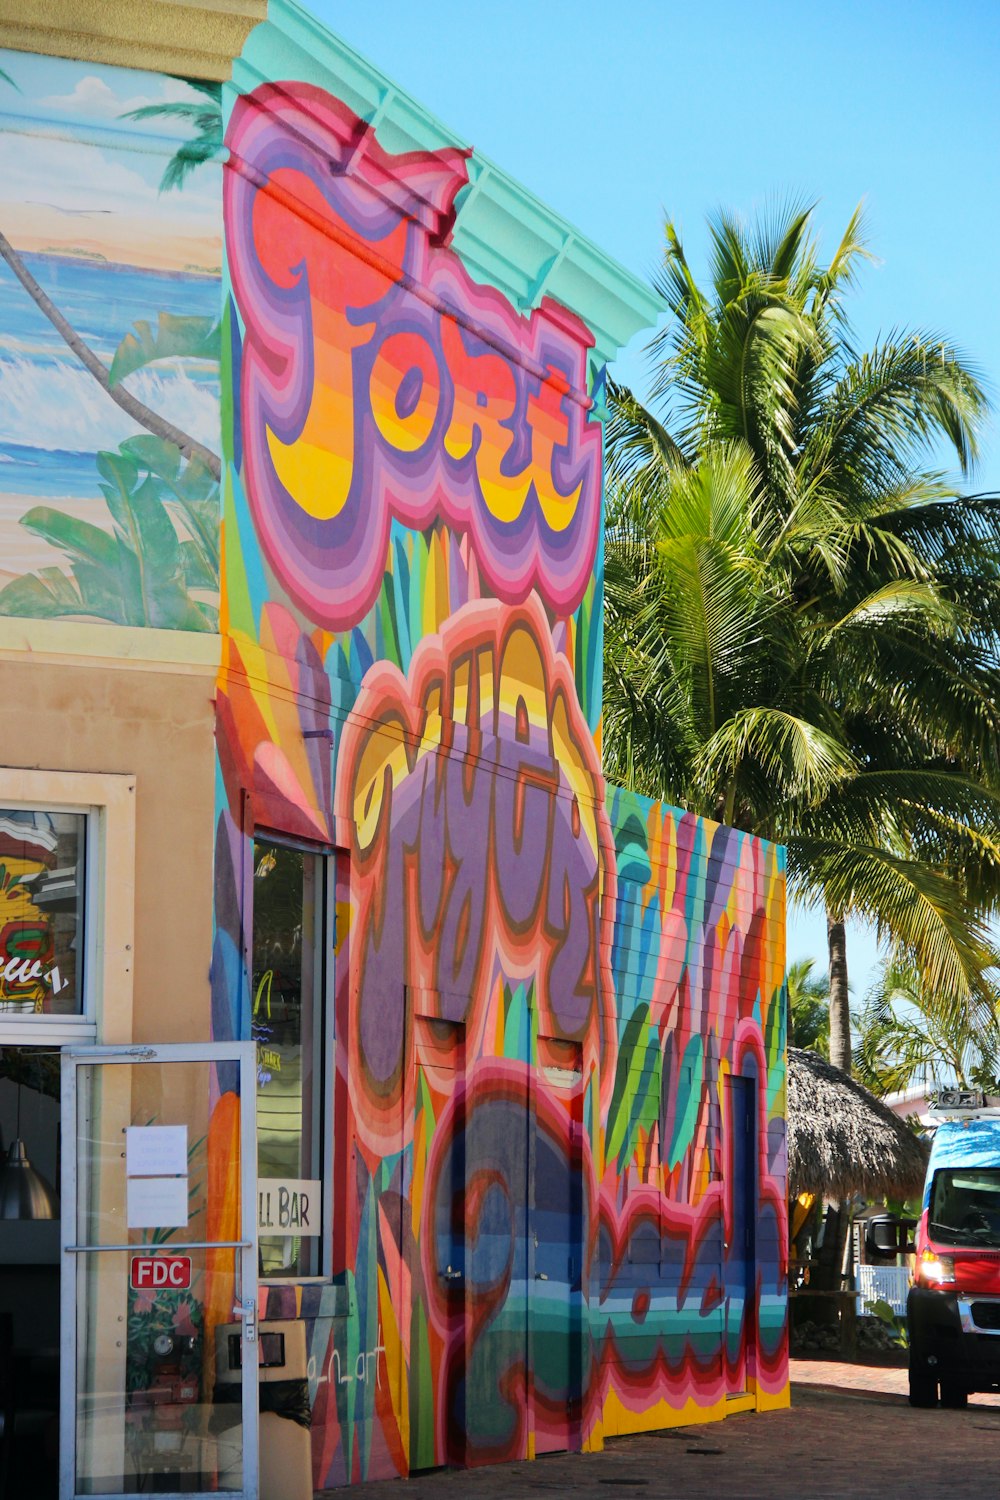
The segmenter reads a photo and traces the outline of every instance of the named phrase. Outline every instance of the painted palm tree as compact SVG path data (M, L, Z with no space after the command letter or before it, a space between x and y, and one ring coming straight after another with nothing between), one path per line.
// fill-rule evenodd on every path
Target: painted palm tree
M18 252L0 230L0 255L29 295L83 365L111 399L139 425L160 439L174 443L185 457L201 461L218 480L222 475L218 455L137 399L113 374L69 322L40 285ZM191 159L179 160L189 146L194 152L196 141L182 146L168 164L164 180L172 173L171 186L181 182L187 170L196 163ZM159 111L192 108L188 105L147 107ZM0 79L12 87L18 87L8 75L0 72ZM218 93L218 85L204 85L205 89ZM171 353L188 352L176 347ZM134 112L137 117L145 112ZM219 109L221 132L221 105Z
M190 173L199 165L218 158L223 146L223 123L220 83L191 79L182 79L186 85L202 96L197 101L180 101L149 105L124 113L121 118L139 121L168 118L184 121L194 129L191 138L180 146L169 160L160 183L160 192L181 187Z
M963 995L978 990L989 948L981 913L996 898L1000 852L996 809L1000 608L995 502L988 497L958 498L924 468L930 443L947 440L964 470L972 465L986 401L977 376L955 349L938 339L898 333L862 356L853 347L842 301L866 252L856 213L829 265L821 265L810 237L811 211L794 208L750 228L723 214L711 223L711 282L706 292L696 284L671 223L660 284L671 316L658 341L657 416L623 390L612 391L605 746L608 771L626 779L640 767L643 789L788 843L791 879L803 894L826 902L830 945L831 1058L849 1071L850 1045L844 917L859 912L905 945L932 981ZM723 463L742 467L738 549L720 552L729 483ZM721 500L698 515L684 506L694 475L713 476Z
M120 624L196 630L215 630L218 612L212 600L219 578L218 491L221 467L218 455L138 400L122 382L145 366L174 357L219 360L219 324L212 319L160 313L155 326L143 320L121 341L110 367L98 357L43 290L19 253L0 231L0 253L33 301L104 391L150 436L127 440L116 453L98 453L97 470L112 524L110 532L47 506L34 507L21 518L21 524L65 555L69 569L45 568L12 581L0 591L0 614L47 618L90 616ZM185 143L168 165L163 186L178 185L191 167L208 157L196 143ZM213 97L218 112L218 86L206 85L203 91ZM174 112L191 106L156 106Z
M40 310L108 396L139 425L158 438L173 443L186 458L200 460L218 481L221 476L221 464L218 455L138 399L123 385L113 380L111 371L72 326L37 281L21 256L0 230L0 255ZM188 351L177 347L171 353L183 353ZM200 332L197 341L199 348L203 341Z

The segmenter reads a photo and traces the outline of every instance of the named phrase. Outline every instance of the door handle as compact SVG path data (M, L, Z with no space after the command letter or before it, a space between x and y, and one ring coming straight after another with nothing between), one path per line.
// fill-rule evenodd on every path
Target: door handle
M246 1342L251 1343L257 1343L257 1306L255 1301L251 1299L243 1302L236 1310L238 1314L243 1320Z
M539 1272L535 1272L535 1280L547 1282L550 1279L546 1273Z
M461 1270L454 1270L449 1266L446 1270L439 1272L440 1278L449 1281L457 1281L463 1279L463 1274Z

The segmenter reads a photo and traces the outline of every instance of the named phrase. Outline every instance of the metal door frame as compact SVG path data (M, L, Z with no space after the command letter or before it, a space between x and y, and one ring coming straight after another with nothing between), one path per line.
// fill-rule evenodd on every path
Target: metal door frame
M240 1076L241 1238L236 1241L210 1241L170 1244L173 1251L220 1249L239 1250L241 1305L233 1311L242 1321L242 1410L243 1488L229 1493L232 1500L259 1500L258 1366L257 1362L258 1294L255 1043L246 1041L163 1045L69 1046L62 1048L61 1083L62 1181L60 1280L61 1340L59 1450L59 1500L77 1500L76 1477L77 1310L78 1258L81 1254L138 1250L133 1244L90 1246L77 1244L77 1070L80 1066L201 1062L237 1062ZM160 1500L217 1500L217 1495L201 1494L160 1494ZM108 1497L92 1496L89 1500L147 1500L133 1492L118 1491Z

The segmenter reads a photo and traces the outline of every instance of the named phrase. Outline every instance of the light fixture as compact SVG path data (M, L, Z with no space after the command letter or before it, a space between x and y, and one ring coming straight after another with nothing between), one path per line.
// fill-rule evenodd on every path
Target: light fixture
M16 1136L9 1149L6 1161L0 1169L0 1220L49 1220L58 1218L60 1211L59 1197L52 1185L32 1167L26 1153L25 1145L20 1135L20 1109L22 1084L17 1083L17 1123Z

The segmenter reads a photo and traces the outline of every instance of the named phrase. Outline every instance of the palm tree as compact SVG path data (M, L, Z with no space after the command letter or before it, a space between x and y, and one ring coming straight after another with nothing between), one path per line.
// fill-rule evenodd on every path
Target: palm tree
M995 1005L992 1016L971 1019L965 1006L930 989L914 964L892 954L884 962L860 1014L855 1019L858 1040L855 1052L855 1071L863 1083L878 1095L901 1091L918 1082L934 1088L956 1083L963 1088L980 1088L994 1094L1000 1065L1000 1026Z
M815 959L803 959L789 965L786 978L789 1022L789 1043L797 1047L811 1049L824 1058L829 1057L829 980L827 975L814 976Z
M980 911L995 901L1000 867L997 807L1000 599L995 500L957 496L923 466L930 443L946 439L964 470L972 465L986 400L975 373L955 349L940 339L899 332L865 355L854 351L842 301L866 252L856 212L831 262L822 266L810 237L811 209L791 208L749 229L729 214L711 221L711 287L698 288L671 223L660 283L671 317L656 341L658 417L623 390L612 390L605 714L607 768L626 780L641 764L644 789L788 843L791 880L802 894L827 906L830 956L832 1060L851 1069L844 917L860 913L907 947L931 982L960 995L981 992L989 945ZM664 520L696 472L718 472L720 446L748 466L744 510L753 558L727 573L706 564L714 517L682 547L674 533L692 519ZM686 592L669 558L679 548L695 560L682 621L670 596ZM760 618L756 626L739 601L751 578ZM757 676L739 659L754 638ZM749 631L742 645L732 640L735 619Z
M962 987L963 977L981 970L985 933L969 919L968 899L974 879L995 884L1000 836L996 797L958 769L927 760L905 681L871 669L893 628L904 643L929 655L940 647L940 615L950 616L932 588L908 591L906 583L876 589L822 630L797 607L786 566L765 547L755 526L755 468L742 444L723 449L709 447L696 467L668 467L657 490L619 484L609 491L606 587L605 764L609 774L638 789L789 844L800 890L846 891L856 907L907 942L938 980ZM880 738L861 744L861 708L874 705L880 692ZM850 694L839 685L842 652L852 659L858 685Z
M606 771L629 786L770 837L778 835L777 810L791 799L815 800L854 771L854 761L842 741L839 720L800 669L801 646L781 573L771 566L756 520L759 473L745 444L710 445L695 466L667 465L657 485L614 483L608 494L606 559L604 753Z

